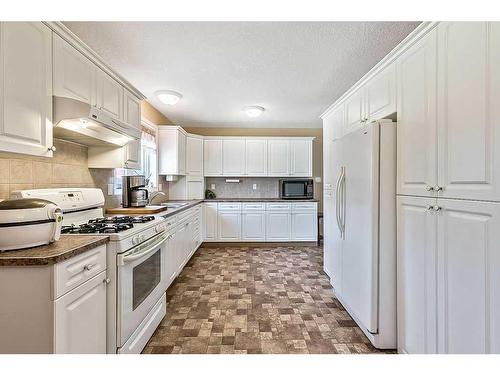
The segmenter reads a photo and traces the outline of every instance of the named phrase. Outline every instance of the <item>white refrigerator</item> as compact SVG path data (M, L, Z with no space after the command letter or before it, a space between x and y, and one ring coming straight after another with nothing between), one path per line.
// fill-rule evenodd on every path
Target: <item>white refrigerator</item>
M397 348L396 299L396 123L389 120L382 120L364 125L359 129L333 141L330 164L336 177L336 181L331 190L325 192L325 210L329 210L325 224L325 269L329 275L337 298L361 328L376 348Z

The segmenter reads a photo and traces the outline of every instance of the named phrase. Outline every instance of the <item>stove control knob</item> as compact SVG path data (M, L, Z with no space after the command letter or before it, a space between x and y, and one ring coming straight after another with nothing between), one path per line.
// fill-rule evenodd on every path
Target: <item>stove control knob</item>
M140 237L140 241L142 241L140 242L145 241L145 235L141 234Z
M136 245L140 242L139 236L136 236L132 238L132 242L135 246Z

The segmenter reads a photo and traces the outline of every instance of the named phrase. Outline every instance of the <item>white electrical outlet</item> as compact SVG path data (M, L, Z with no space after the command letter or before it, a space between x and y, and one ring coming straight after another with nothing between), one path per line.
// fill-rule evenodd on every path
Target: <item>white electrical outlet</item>
M163 190L162 185L160 182L158 185L158 190L161 191Z
M314 179L315 183L321 183L322 180L321 177L315 177Z
M252 187L254 189L252 190L257 190L257 184L254 183Z
M114 194L114 184L110 183L108 184L107 185L107 191L108 189L107 193L110 197L111 196Z
M215 184L212 183L210 186L210 189L213 189L211 190L215 189Z

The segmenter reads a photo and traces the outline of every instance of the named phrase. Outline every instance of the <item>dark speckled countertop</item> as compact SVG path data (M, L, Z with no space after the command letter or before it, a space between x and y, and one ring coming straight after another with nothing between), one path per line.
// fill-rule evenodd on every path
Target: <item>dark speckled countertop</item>
M47 245L39 246L26 249L7 251L0 252L0 266L37 266L50 265L61 262L67 259L99 246L105 244L109 241L109 237L101 235L92 236L86 235L61 235L60 240Z

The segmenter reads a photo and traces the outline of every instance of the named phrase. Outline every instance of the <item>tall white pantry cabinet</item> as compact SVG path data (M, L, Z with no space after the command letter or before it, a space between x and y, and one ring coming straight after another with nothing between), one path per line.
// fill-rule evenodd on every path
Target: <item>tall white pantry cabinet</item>
M500 23L476 22L444 22L438 24L397 59L398 106L398 313L399 351L407 353L500 353L500 105Z

